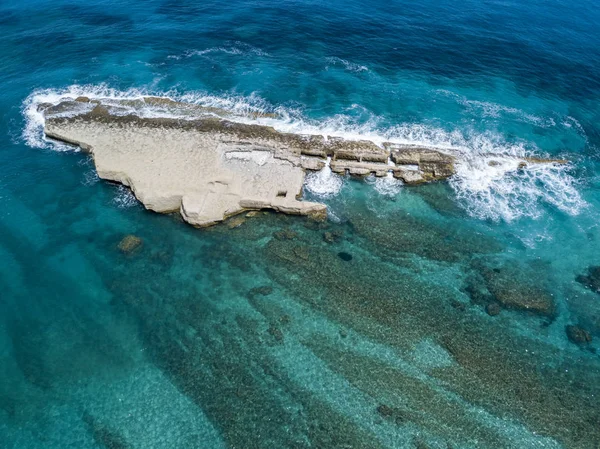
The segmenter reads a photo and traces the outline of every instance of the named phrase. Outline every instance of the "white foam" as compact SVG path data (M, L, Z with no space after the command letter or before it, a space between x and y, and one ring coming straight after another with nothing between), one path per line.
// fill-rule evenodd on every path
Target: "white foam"
M99 179L98 175L95 169L91 169L91 170L85 172L83 177L82 184L86 186L90 186L96 184L99 180Z
M131 190L127 187L119 184L116 188L116 193L112 201L117 207L122 209L129 208L133 207L139 204L136 198Z
M330 158L328 158L325 167L319 171L310 173L305 177L305 188L310 192L316 196L323 199L330 198L337 195L341 191L343 184L343 178L340 176L333 173L330 167Z
M350 115L340 114L321 120L309 119L300 109L275 107L257 95L242 96L233 94L215 95L199 92L159 92L146 89L114 90L105 85L86 86L74 85L60 90L41 90L33 92L23 103L23 114L26 120L23 138L27 144L33 147L64 149L69 147L52 144L43 137L44 116L37 109L40 103L57 104L62 100L85 96L91 99L101 99L120 108L116 113L128 114L133 113L143 117L173 117L185 119L196 119L195 110L172 110L166 105L147 104L142 101L126 106L118 104L119 100L142 100L144 96L160 96L195 105L224 109L233 114L229 119L244 123L256 123L273 127L280 132L341 137L350 140L370 140L379 145L387 141L396 143L429 146L457 155L456 174L449 181L460 203L472 216L483 219L511 221L523 217L540 218L546 206L550 205L568 214L578 214L586 204L577 190L577 182L570 173L571 167L567 165L533 164L524 170L517 170L519 162L523 157L539 153L535 145L525 142L508 142L501 135L493 133L478 133L470 129L457 129L450 131L420 123L411 123L388 127L382 125L382 118L372 114L361 113L361 121ZM305 187L308 191L321 198L329 198L338 194L343 187L343 178L334 174L327 165L322 171L307 175ZM384 195L395 195L401 187L400 183L384 178L376 183L375 188ZM261 115L265 113L276 114L277 118ZM357 109L360 105L353 105L351 109ZM570 120L576 127L578 122Z
M258 56L269 57L269 54L261 49L239 41L237 41L233 44L224 46L212 47L200 50L190 50L178 55L171 55L167 56L167 59L178 60L190 58L196 56L207 56L215 54L238 55Z
M336 57L327 57L326 60L329 64L336 65L341 65L347 70L353 72L364 72L370 70L366 66L350 62L344 59Z
M141 117L168 117L182 119L194 119L199 117L193 110L174 110L165 105L147 104L142 101L144 97L157 96L204 107L213 107L227 110L234 114L245 115L268 112L270 107L263 99L255 95L245 97L232 94L220 96L210 95L200 92L195 92L183 94L173 91L163 92L143 88L139 89L134 88L123 91L111 88L105 84L98 85L73 85L60 89L48 89L36 90L25 99L22 106L22 113L25 119L25 126L22 133L22 137L26 144L35 148L50 148L60 150L74 150L72 146L64 145L45 138L43 133L44 121L44 114L38 110L38 105L49 104L55 105L66 100L73 100L78 97L85 96L92 100L101 98L104 103L115 107L111 112L117 115L135 114ZM123 105L121 100L139 100L139 104ZM85 103L81 103L82 110L93 106Z
M375 177L374 175L370 175L364 180L368 183L371 184L378 193L384 196L392 198L398 195L402 189L403 183L401 180L394 178L391 172L384 177Z
M144 94L142 90L133 89L125 93L119 91L102 84L103 85L72 85L63 89L50 89L36 90L25 99L22 108L22 112L26 122L22 135L25 142L30 146L36 148L51 148L61 150L67 149L72 150L74 147L58 144L54 141L46 139L43 133L44 122L45 122L43 113L37 109L40 104L57 104L65 100L72 100L80 96L85 96L91 99L103 98L116 100L123 99L127 99L142 98ZM82 102L82 108L86 106Z
M469 100L463 100L459 103L476 110L484 116L488 116L494 118L499 118L503 114L511 115L515 117L520 121L544 128L548 128L556 126L555 120L551 117L542 117L528 113L516 108L500 105L495 103Z
M244 53L241 49L234 47L216 47L203 50L197 50L186 53L187 57L196 56L201 56L212 53L223 53L233 55L239 55Z
M511 221L524 217L539 219L544 213L544 206L552 206L568 214L577 215L586 205L576 187L577 182L570 173L571 167L567 165L551 164L529 164L525 169L519 169L520 162L531 153L523 144L508 144L490 136L486 138L482 137L472 139L476 145L473 152L462 152L456 163L456 174L449 181L460 203L470 215L482 219Z

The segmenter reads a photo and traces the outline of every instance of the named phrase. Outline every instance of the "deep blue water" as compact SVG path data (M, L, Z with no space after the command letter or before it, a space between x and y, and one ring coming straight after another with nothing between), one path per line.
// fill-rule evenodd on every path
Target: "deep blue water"
M533 1L232 1L25 1L0 4L0 448L31 448L600 448L600 295L590 288L589 268L600 265L600 32L600 10L595 2ZM387 181L340 179L324 173L309 177L304 196L328 203L330 216L325 225L272 213L249 219L239 228L192 229L175 218L145 211L126 189L98 180L88 156L43 139L37 104L70 96L134 98L148 93L242 112L277 112L279 119L257 119L282 130L436 145L459 152L458 174L447 183L410 187ZM509 156L537 155L569 159L569 166L540 166L517 172ZM142 248L127 257L116 246L127 233L143 238ZM574 344L565 329L578 324L592 340Z

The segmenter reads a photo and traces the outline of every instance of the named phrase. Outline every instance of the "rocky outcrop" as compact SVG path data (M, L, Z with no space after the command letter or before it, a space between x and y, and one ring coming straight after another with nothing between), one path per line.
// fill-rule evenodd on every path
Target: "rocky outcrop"
M389 156L389 152L386 150L376 145L372 142L363 140L359 141L348 141L341 138L335 138L329 137L327 140L327 144L328 154L334 155L337 160L348 160L362 162L366 162L387 163Z
M455 157L434 149L419 146L401 145L386 142L383 146L389 149L391 155L391 159L396 165L403 166L417 166L424 181L444 179L453 175L455 171L454 169Z
M361 176L393 176L407 184L414 184L445 179L454 174L455 156L434 148L386 143L380 146L370 141L352 141L330 136L304 135L277 132L273 127L229 121L232 112L179 102L167 98L151 97L128 100L100 100L81 97L54 105L46 104L39 106L46 118L45 132L48 137L76 145L92 154L99 177L129 186L146 208L159 212L178 212L190 224L201 227L211 225L248 210L270 209L287 214L306 215L320 220L326 217L326 207L322 204L300 200L305 172L321 170L328 163L334 173ZM185 120L169 118L146 118L135 112L144 106L190 118ZM270 115L256 113L254 118Z
M339 174L345 174L346 172L351 175L358 176L366 176L373 174L378 177L384 177L392 170L390 166L386 164L366 162L362 162L353 160L341 160L337 159L330 162L330 167L333 172Z
M130 187L135 195L148 209L160 212L179 211L186 221L197 226L209 226L246 210L271 209L282 212L323 218L326 213L325 205L298 200L304 180L300 151L283 146L270 136L277 134L270 128L237 124L213 118L188 122L171 119L145 119L134 116L115 117L100 105L88 112L70 118L47 116L45 132L48 136L78 145L92 154L99 177L121 183Z

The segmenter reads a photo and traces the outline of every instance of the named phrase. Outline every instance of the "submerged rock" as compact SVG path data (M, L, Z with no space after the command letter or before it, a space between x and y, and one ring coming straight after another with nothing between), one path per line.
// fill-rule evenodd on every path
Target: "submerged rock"
M492 292L496 300L501 303L504 307L531 312L537 314L553 318L555 311L554 301L548 293L538 288L531 286L527 286L521 289L516 290L511 288L505 288L494 286Z
M377 412L381 415L387 417L392 415L393 413L393 409L390 407L386 405L379 405L377 408Z
M277 326L273 325L272 325L268 328L267 332L278 342L282 342L284 338L283 333Z
M600 293L600 266L589 266L588 270L586 275L580 275L576 277L576 280L587 288L597 293Z
M248 293L248 295L252 297L257 295L266 296L270 295L274 288L268 285L263 285L265 286L260 286L252 288Z
M328 243L334 243L335 241L335 239L332 233L330 232L325 232L323 235L323 239Z
M524 266L505 265L500 267L490 267L483 264L476 264L485 286L472 285L469 291L471 298L477 302L486 303L486 311L490 314L497 312L499 307L529 312L549 318L553 318L556 312L554 300L551 294L538 282L534 272ZM474 279L471 283L476 284L478 280Z
M354 257L350 254L346 252L339 252L338 255L338 257L344 261L351 261L353 258Z
M294 247L292 251L295 256L299 259L305 261L309 259L310 255L308 247L305 245L299 245Z
M395 407L391 407L384 404L382 404L377 407L377 413L384 418L389 419L393 421L397 424L403 424L407 419L403 411Z
M466 310L467 306L466 304L462 302L455 299L452 299L450 303L451 307L461 312L463 312Z
M488 304L485 309L488 315L492 316L496 316L501 313L501 308L497 303L493 302L493 303Z
M122 253L126 254L130 254L140 248L143 243L142 239L134 235L127 235L118 243L118 248Z
M229 219L227 222L227 226L230 230L231 229L237 228L244 224L246 220L247 219L243 216L238 215Z
M323 233L323 238L325 242L330 243L335 243L341 240L341 239L343 235L343 231L341 229L337 229L333 231L327 231Z
M573 343L580 345L586 344L592 342L592 336L588 331L577 325L567 325L565 329L569 340Z
M296 238L297 236L297 232L293 230L288 228L288 229L281 230L274 233L273 236L278 240L292 240Z

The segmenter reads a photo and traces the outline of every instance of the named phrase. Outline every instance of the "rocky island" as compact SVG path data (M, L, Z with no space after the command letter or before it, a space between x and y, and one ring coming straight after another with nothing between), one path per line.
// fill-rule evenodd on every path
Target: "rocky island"
M409 185L445 179L454 175L456 156L434 148L388 143L379 146L370 141L356 141L317 135L304 135L279 132L268 126L233 121L227 111L176 102L167 98L147 97L137 100L93 100L82 97L39 106L45 117L45 136L75 145L91 154L99 177L128 186L147 209L162 213L179 212L186 222L199 227L209 226L245 211L267 209L285 213L325 218L326 205L300 200L306 171L318 171L328 165L334 173L362 176L373 175L379 177L392 176ZM159 106L178 111L177 118L147 117L127 112L134 102ZM537 159L520 161L523 167L528 163L561 162Z

